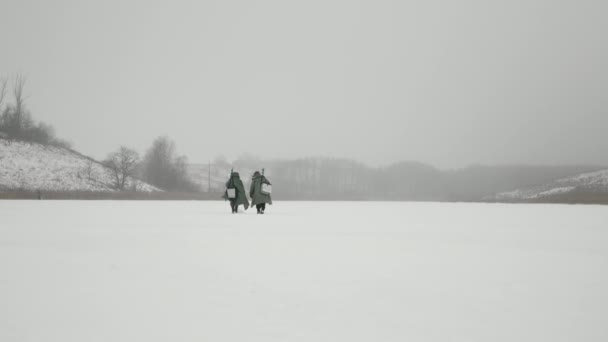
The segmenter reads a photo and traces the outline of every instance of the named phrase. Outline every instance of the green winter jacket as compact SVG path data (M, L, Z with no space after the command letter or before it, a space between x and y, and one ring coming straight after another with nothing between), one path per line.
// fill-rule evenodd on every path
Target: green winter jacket
M256 172L252 178L252 182L250 188L250 195L252 202L252 206L263 203L272 204L271 196L269 194L265 194L261 192L262 183L271 185L271 184L266 177Z
M236 206L243 204L246 210L249 206L249 202L246 196L246 192L245 192L243 184L238 173L233 171L230 178L226 184L226 189L232 188L236 188L236 199L228 199L227 189L224 193L223 198L227 200L236 200Z

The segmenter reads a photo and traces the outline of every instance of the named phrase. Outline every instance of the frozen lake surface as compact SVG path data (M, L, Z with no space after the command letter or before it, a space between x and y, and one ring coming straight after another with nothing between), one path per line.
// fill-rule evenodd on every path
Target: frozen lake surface
M608 207L592 206L472 204L329 202L280 202L268 208L266 216L256 215L254 210L232 216L227 202L9 201L0 201L0 341L106 341L367 341L608 341Z

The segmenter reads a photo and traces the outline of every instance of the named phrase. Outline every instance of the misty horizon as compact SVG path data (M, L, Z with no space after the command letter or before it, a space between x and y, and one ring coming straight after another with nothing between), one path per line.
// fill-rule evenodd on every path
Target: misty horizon
M54 125L58 136L74 143L76 150L100 160L122 144L143 153L157 136L167 135L176 142L178 153L186 155L191 163L206 163L221 154L231 161L247 153L266 159L292 159L319 156L351 159L376 167L410 159L444 169L459 168L474 164L493 165L515 164L538 165L608 165L607 113L608 47L604 38L608 25L603 16L608 7L607 3L586 1L556 3L546 0L519 2L440 2L436 3L344 1L294 3L210 1L199 3L80 2L6 1L4 7L10 15L0 22L0 36L6 48L0 55L0 76L11 78L17 72L27 76L27 105L36 119Z

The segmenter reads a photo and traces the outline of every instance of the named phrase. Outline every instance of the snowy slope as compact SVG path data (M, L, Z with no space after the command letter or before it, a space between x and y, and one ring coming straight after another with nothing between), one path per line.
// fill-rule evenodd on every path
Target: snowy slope
M262 216L251 210L233 216L226 202L0 201L0 341L89 342L199 342L203 341L268 342L380 342L391 341L436 342L608 342L608 271L608 229L608 210L601 206L530 205L370 202L277 202Z
M57 191L113 191L113 178L110 170L101 164L67 149L30 143L9 141L0 138L0 189L9 189ZM136 179L129 179L126 188L131 190L134 186L139 191L159 191L159 189Z
M501 200L520 200L535 199L555 195L571 192L576 190L591 191L608 192L608 169L585 173L579 175L558 179L551 183L524 189L519 189L507 192L500 193L496 195L496 199Z

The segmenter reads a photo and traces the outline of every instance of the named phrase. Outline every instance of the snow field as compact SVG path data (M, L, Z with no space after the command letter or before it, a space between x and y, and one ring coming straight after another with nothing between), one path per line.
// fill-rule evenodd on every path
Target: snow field
M280 202L268 207L266 215L255 215L255 209L232 216L227 202L0 201L0 341L517 341L608 341L608 207L594 206L349 202Z

